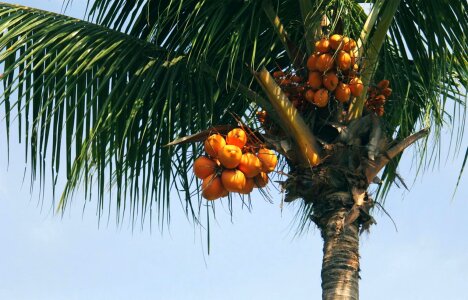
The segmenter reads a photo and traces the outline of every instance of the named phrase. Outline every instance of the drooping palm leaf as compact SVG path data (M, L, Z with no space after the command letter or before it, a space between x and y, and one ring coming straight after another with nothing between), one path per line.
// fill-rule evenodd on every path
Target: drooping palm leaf
M197 147L184 145L172 148L162 146L179 136L197 132L212 124L233 122L229 112L241 115L250 104L244 100L232 101L232 95L226 94L224 86L218 86L214 77L201 73L190 72L186 57L127 35L100 26L51 13L7 4L0 4L0 26L4 34L0 39L1 54L0 59L4 66L4 94L1 100L9 117L14 109L18 112L20 141L24 142L31 166L32 180L38 175L43 184L46 176L46 163L50 162L53 185L61 172L61 155L66 155L66 167L67 182L59 207L64 208L73 191L82 182L89 193L96 187L98 194L98 208L102 211L110 183L116 185L109 197L117 201L111 204L123 215L127 209L133 216L144 216L147 209L156 206L163 217L168 211L171 180L175 174L186 193L185 197L188 213L195 215L189 195L190 178L187 174L190 167L191 153L197 154ZM11 101L11 96L18 96L17 101Z
M422 127L430 126L433 138L437 141L441 134L440 129L448 123L460 138L463 134L463 122L466 111L466 86L468 86L467 41L466 36L462 33L468 31L468 3L461 1L402 1L390 30L389 37L380 56L380 66L377 71L375 81L385 78L390 79L394 92L386 108L387 112L386 120L389 131L395 134L398 139L402 139ZM385 196L396 175L396 169L401 155L386 167L383 177L386 181L382 191ZM417 151L424 157L434 157L429 161L436 162L440 147L440 143L428 148L423 142Z
M465 169L466 164L468 159L468 148L467 148L462 164L457 181L454 192L452 197L456 195L455 194L457 190L460 183L461 178Z

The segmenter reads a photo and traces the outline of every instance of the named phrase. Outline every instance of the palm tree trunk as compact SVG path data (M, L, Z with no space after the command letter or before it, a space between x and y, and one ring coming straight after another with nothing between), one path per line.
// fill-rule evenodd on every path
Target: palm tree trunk
M321 273L322 281L322 300L359 300L359 289L358 285L359 277L359 233L358 226L355 222L349 225L344 228L344 220L347 213L345 209L334 212L328 220L326 226L322 227L321 231L324 241L322 269Z

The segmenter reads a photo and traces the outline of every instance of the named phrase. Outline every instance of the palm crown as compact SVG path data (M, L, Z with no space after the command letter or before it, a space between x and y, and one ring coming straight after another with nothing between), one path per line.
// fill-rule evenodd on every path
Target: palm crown
M34 179L38 174L43 180L46 173L46 161L50 162L51 174L59 175L61 155L66 155L67 184L61 200L64 205L72 191L81 181L90 192L96 184L101 207L110 181L115 187L113 196L119 209L128 200L130 211L144 215L148 206L155 205L165 214L171 186L184 191L182 195L193 214L192 196L189 192L193 180L188 176L192 158L201 150L197 145L163 146L176 138L198 132L215 125L235 122L230 114L238 115L245 123L251 124L257 104L269 107L253 80L251 71L264 66L269 70L290 67L293 63L288 53L296 60L304 59L296 54L311 52L311 42L317 22L327 11L331 20L340 20L331 24L332 30L340 30L357 39L366 20L366 14L358 2L340 0L327 3L308 1L207 1L184 1L177 5L172 2L141 1L134 3L102 1L89 2L89 17L95 24L51 13L9 4L1 4L2 48L1 60L5 66L3 103L7 112L6 121L9 128L11 111L18 111L21 140L25 142ZM447 112L445 108L448 100L454 100L457 109L463 105L460 86L466 86L466 4L449 1L401 1L379 55L375 78L387 78L392 82L393 96L386 108L385 123L389 131L401 138L410 135L417 127L431 124L434 134L447 121L455 123L460 114ZM389 184L394 178L398 159L385 170ZM274 20L278 16L288 39L275 31ZM370 37L381 34L370 27ZM14 91L18 92L17 100L10 100ZM383 9L376 19L385 18Z

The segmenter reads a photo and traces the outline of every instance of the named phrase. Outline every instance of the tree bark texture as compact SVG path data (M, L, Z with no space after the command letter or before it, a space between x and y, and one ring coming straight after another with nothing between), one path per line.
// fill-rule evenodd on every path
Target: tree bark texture
M357 222L344 226L344 220L347 213L345 208L332 213L325 226L321 228L321 233L324 240L323 257L321 276L322 278L322 300L359 300L359 230Z

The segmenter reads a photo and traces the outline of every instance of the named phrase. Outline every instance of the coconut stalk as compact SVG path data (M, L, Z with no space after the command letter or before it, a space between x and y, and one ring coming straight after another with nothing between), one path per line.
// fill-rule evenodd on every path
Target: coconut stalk
M371 32L374 27L377 20L377 18L382 7L385 1L383 0L377 0L374 4L363 27L361 31L360 36L357 42L358 53L358 57L361 57L363 54L364 45L366 45L367 41L370 36Z
M304 164L315 166L320 163L320 149L314 136L296 108L292 104L282 90L276 83L274 79L268 71L263 67L260 72L255 72L254 75L262 88L267 95L270 102L276 111L281 122L286 128L298 146L300 158Z
M376 10L371 12L370 19L368 17L369 24L364 25L364 34L361 47L367 49L365 53L365 58L362 69L361 77L364 87L368 87L377 67L379 54L381 48L385 40L389 28L393 20L400 3L400 0L396 0L392 1L385 1L386 5L383 9L381 16L373 35L366 44L368 34L373 24L372 19L377 19L378 11L380 11L380 7L377 7ZM365 89L361 96L355 98L351 103L349 108L348 121L361 117L363 110L365 101L367 98L367 89Z

